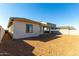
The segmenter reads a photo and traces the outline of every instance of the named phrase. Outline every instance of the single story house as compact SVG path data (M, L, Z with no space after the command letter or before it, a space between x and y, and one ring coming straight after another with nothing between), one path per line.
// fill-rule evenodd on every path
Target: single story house
M51 31L56 29L56 24L54 24L47 22L40 22L47 25L44 29L44 31L49 31L50 29L50 33ZM48 27L47 28L47 26L48 26ZM50 28L49 29L49 27L50 27Z
M8 30L11 34L13 38L13 39L26 38L30 37L39 36L39 35L44 34L45 27L46 28L48 28L50 33L51 26L48 26L48 24L40 23L42 22L33 21L29 19L22 18L14 17L10 17L8 25Z
M1 42L1 41L4 35L5 31L2 27L1 25L0 27L0 44Z

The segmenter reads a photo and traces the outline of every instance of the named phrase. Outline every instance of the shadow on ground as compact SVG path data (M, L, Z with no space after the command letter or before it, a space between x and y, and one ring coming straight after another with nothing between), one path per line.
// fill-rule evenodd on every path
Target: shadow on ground
M4 35L2 42L0 45L0 55L3 56L34 56L34 54L32 52L34 48L34 47L26 43L21 40L11 40L8 33Z
M37 37L28 38L22 39L20 40L35 40L39 41L46 42L59 38L60 38L60 36L49 34L44 34L46 35L41 35Z
M62 34L58 31L55 32L51 32L50 34L48 33L41 35L37 37L25 38L19 40L35 40L44 42L48 42L48 41L56 39L61 37L62 36L58 36Z
M6 32L2 40L2 43L0 45L0 56L35 56L33 53L33 51L35 47L34 47L30 45L26 42L22 41L25 40L36 40L40 41L45 42L56 39L56 38L60 38L60 36L57 36L60 34L54 33L52 32L51 34L47 34L41 35L37 37L28 38L26 39L27 38L23 39L15 39L17 40L13 39L12 41L11 36L8 32Z

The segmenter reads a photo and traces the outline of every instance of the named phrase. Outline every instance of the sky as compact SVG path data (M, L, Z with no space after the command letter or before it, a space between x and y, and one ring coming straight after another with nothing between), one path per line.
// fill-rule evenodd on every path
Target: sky
M8 3L4 4L1 4L0 2L0 25L4 28L6 29L8 24L9 18L12 17L17 17L30 19L36 21L48 22L56 24L58 26L65 26L63 25L68 26L72 26L78 29L79 29L79 4L75 3L15 3L11 4L13 3L6 4Z

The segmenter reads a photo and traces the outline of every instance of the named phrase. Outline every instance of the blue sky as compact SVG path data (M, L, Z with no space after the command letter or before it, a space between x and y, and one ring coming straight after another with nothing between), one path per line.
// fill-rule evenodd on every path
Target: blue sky
M73 26L79 29L79 4L75 3L76 4L71 4L65 3L67 4L62 3L64 4L60 3L59 4L57 3L58 4L54 3L48 3L50 4L43 3L39 4L41 3L34 3L36 4L33 3L29 4L31 3L26 4L28 3L23 4L25 3L21 3L17 4L19 3L11 4L12 3L8 4L0 4L0 25L2 25L5 29L7 26L7 24L10 17L19 17L26 18L37 21L49 22L57 24L57 26L67 25L72 26Z

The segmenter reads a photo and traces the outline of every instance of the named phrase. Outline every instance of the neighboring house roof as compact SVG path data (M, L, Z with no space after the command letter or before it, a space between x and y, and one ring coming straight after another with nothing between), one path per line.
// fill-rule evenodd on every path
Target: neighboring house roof
M14 21L27 23L28 22L41 25L42 26L49 26L46 24L44 24L40 22L29 20L31 19L22 18L14 17L10 17L9 24L8 22L8 27L10 27L13 23Z

